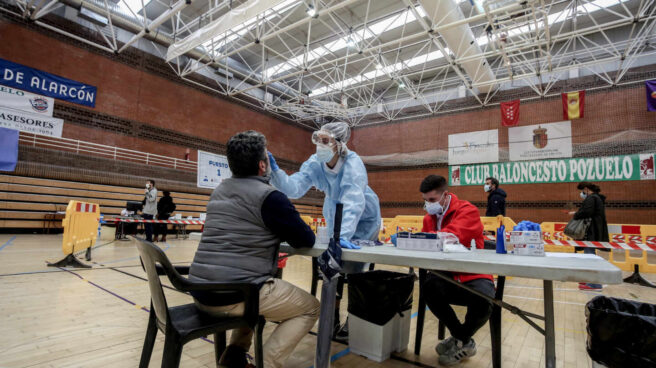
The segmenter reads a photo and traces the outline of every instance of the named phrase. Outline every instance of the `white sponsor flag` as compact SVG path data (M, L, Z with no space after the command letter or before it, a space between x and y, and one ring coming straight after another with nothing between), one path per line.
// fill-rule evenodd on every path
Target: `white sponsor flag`
M449 149L448 158L449 165L456 165L474 163L478 163L495 162L499 161L498 136L498 129L493 130L479 131L449 135L448 140Z
M509 143L509 157L511 161L517 161L555 158L572 157L572 142L571 121L564 121L562 122L516 127L508 129Z
M227 157L222 155L202 151L198 150L197 171L197 187L213 189L221 183L225 179L230 178L232 174L229 168Z
M0 127L12 129L36 134L57 137L61 137L62 135L64 121L61 119L49 117L3 107L0 107Z
M4 107L31 113L33 114L50 117L53 115L54 99L50 97L47 97L27 92L14 88L0 85L0 107Z

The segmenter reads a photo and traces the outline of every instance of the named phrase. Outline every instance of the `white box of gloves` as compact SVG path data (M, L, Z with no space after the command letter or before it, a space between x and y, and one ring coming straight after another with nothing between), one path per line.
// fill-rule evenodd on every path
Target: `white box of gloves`
M510 231L510 239L506 245L507 251L512 254L528 256L545 256L544 245L542 238L542 233L539 231Z
M397 236L397 248L402 249L410 250L433 251L442 251L442 242L437 234L429 233L418 233L400 232Z
M349 349L351 353L359 355L380 363L390 358L391 352L402 352L406 350L408 345L410 332L411 310L402 311L403 317L396 313L393 318L384 325L378 325L359 318L349 313L348 321L349 325Z
M319 244L329 244L330 240L330 233L327 227L325 226L319 226L318 228L317 226L317 231L316 242Z

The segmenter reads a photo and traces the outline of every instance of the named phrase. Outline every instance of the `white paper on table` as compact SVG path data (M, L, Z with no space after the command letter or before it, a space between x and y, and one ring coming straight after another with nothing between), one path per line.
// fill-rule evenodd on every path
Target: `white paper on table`
M603 258L594 254L569 253L548 252L544 254L548 257L559 258L587 258L596 259L598 258L603 259Z

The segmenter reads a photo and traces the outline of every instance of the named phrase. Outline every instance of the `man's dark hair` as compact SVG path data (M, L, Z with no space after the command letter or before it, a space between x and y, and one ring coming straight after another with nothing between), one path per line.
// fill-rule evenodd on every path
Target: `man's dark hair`
M149 179L146 181L150 182L153 187L157 186L155 185L155 181L153 179Z
M587 188L593 192L596 193L600 193L601 191L600 187L590 182L581 182L577 185L577 189L582 190L585 188Z
M499 182L496 178L492 177L489 177L485 179L487 180L485 181L490 180L493 185L494 185L496 189L497 188L499 187Z
M168 191L163 191L163 195L166 196L170 196L170 192Z
M235 177L257 176L259 172L259 161L267 161L267 153L266 151L267 141L265 136L257 131L250 130L238 133L230 138L227 144L227 157L230 169L232 173Z
M428 175L422 182L420 186L420 192L425 194L433 190L439 190L447 188L447 183L445 178L439 175Z

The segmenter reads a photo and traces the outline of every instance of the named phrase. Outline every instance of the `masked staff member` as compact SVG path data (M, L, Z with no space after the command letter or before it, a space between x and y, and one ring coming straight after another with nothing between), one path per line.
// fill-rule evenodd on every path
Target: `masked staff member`
M152 220L157 214L157 190L155 186L155 181L151 179L146 182L145 195L143 202L144 206L142 212L143 213L142 217L147 220ZM153 230L153 223L145 223L144 225L146 236L146 240L152 242Z
M316 153L303 163L299 172L289 175L279 168L272 154L268 153L272 171L272 184L291 199L301 198L310 188L314 187L325 193L323 212L329 231L333 230L337 202L343 204L343 214L341 226L341 247L351 249L359 249L350 241L355 239L364 240L376 240L380 231L381 217L378 197L368 185L367 173L364 164L359 156L346 147L350 137L350 126L343 121L324 125L312 135L312 141L316 146ZM347 274L364 271L365 264L357 262L345 262L342 270ZM344 340L347 336L347 323L339 329L338 337ZM338 310L336 310L336 320L339 324Z
M452 365L476 354L476 344L472 337L488 320L493 309L490 302L430 273L421 286L421 290L432 313L448 327L451 336L438 344L435 349L439 356L439 365ZM454 193L449 193L446 178L436 175L430 175L423 180L420 186L420 191L425 202L426 214L423 221L423 232L448 233L455 235L463 246L469 247L473 240L479 250L484 248L483 228L478 209L468 201L458 199ZM486 295L494 298L495 288L492 275L460 273L445 273L453 279ZM464 322L460 322L453 309L452 305L467 306L467 311Z

